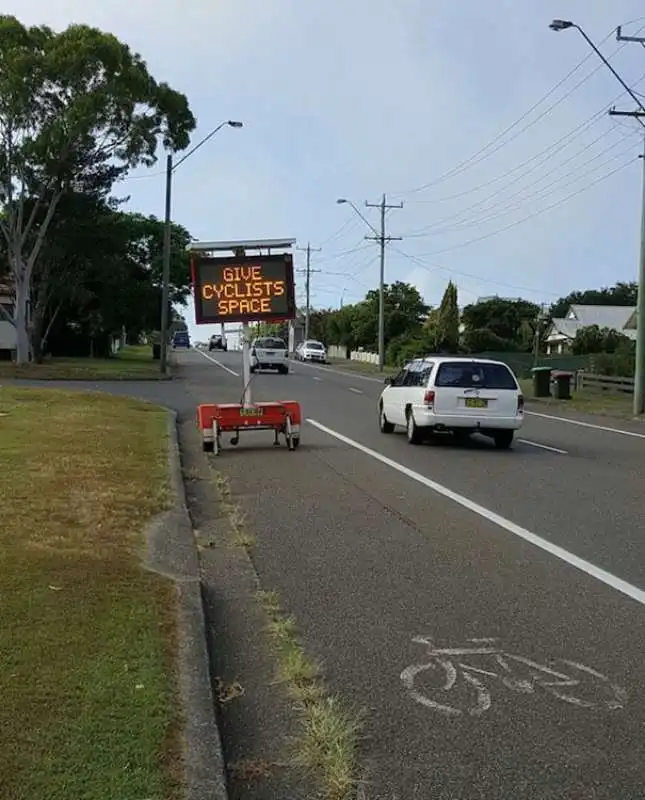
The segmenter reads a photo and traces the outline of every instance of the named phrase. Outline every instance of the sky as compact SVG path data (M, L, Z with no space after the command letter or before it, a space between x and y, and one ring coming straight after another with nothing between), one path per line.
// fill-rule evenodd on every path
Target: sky
M413 282L430 305L437 305L449 279L457 284L460 306L494 294L548 304L571 291L636 279L640 233L642 128L635 119L607 115L609 106L631 111L635 104L575 29L556 33L547 28L553 18L571 19L581 26L634 90L645 93L645 52L640 45L616 42L615 26L624 25L624 34L645 34L644 8L640 0L543 0L539 3L468 0L223 0L214 3L140 0L56 0L5 0L2 13L15 14L24 24L47 24L57 29L84 22L115 34L143 56L154 76L186 94L198 122L193 145L225 119L242 120L243 129L224 128L175 172L172 217L199 240L296 238L299 247L321 247L312 257L312 306L323 308L356 302L378 284L378 245L363 238L372 233L349 206L336 204L338 197L350 198L374 226L379 214L364 202L404 203L387 214L388 235L403 237L387 246L386 279ZM118 196L129 195L132 210L164 216L163 152L157 167L135 172L115 190ZM216 329L195 326L191 307L185 311L194 338L204 339ZM304 299L304 275L297 273L298 299ZM304 251L296 250L296 267L304 267Z

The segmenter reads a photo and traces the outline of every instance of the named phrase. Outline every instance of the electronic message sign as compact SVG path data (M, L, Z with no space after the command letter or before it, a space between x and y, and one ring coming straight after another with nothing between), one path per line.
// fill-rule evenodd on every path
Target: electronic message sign
M211 258L195 256L192 263L196 324L204 324L235 322L247 322L294 319L296 313L293 264L291 253L278 255Z

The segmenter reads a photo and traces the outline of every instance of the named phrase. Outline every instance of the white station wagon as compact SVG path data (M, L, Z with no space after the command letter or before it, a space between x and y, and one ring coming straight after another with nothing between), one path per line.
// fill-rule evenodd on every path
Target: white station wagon
M410 361L395 377L386 379L386 386L378 401L379 424L381 432L389 434L398 426L406 428L408 442L418 445L427 435L437 432L450 432L462 436L478 433L491 437L499 449L506 449L511 446L515 431L522 427L524 419L524 399L516 377L505 363L492 360L462 357L436 356Z

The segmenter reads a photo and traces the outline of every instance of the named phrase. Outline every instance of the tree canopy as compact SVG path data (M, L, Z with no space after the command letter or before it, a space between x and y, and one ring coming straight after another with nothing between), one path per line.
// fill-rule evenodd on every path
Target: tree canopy
M36 265L62 198L70 193L105 197L118 179L135 166L154 164L159 143L176 152L187 147L196 123L185 96L153 78L142 58L114 36L86 25L72 25L58 34L46 26L25 27L14 16L0 15L0 227L6 246L7 260L15 296L14 322L17 333L17 362L28 360L30 332L27 325L27 309L32 293Z
M597 289L590 289L572 292L568 295L557 300L550 308L550 317L563 318L572 304L595 305L633 306L637 305L638 282L618 282L614 286Z

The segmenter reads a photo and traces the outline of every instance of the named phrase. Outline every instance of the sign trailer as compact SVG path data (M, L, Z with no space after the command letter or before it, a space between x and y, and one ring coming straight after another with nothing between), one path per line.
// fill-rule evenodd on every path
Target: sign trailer
M243 386L241 402L234 404L203 404L197 407L197 425L202 435L203 449L218 455L221 450L221 433L232 432L231 445L238 445L241 430L274 430L274 445L279 445L279 434L284 435L289 450L295 450L299 445L302 416L299 402L294 401L252 402L251 391L250 334L249 322L282 321L295 318L296 312L293 259L291 252L271 254L271 250L289 250L295 243L295 239L221 242L194 242L190 245L196 324L243 322ZM220 252L233 252L232 256L216 256ZM258 255L248 255L249 249L258 251Z

